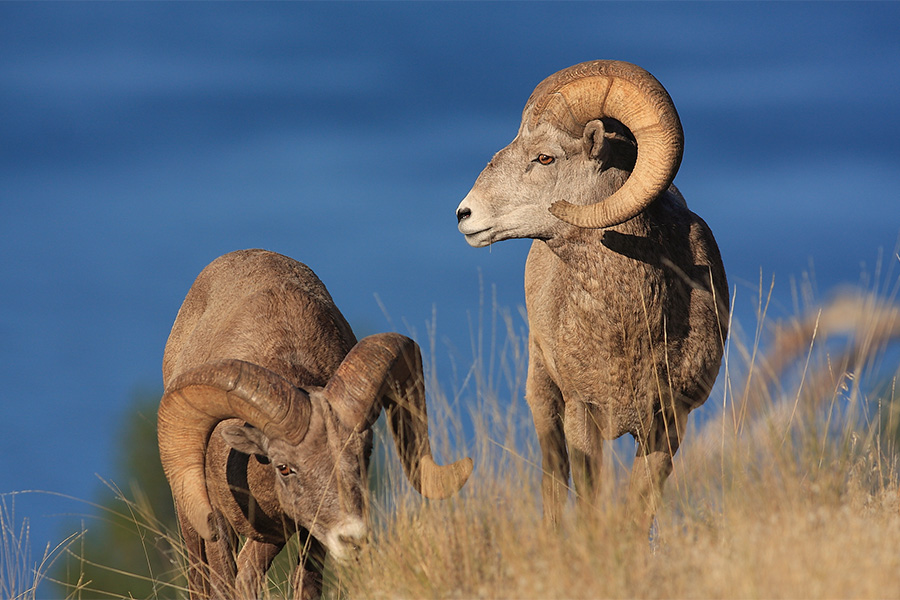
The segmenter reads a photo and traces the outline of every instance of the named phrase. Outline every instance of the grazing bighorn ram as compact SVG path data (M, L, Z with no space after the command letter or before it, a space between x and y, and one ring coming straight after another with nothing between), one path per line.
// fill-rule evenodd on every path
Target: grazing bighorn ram
M294 532L302 533L304 550L292 580L295 593L306 599L321 594L321 562L327 550L339 563L349 561L366 538L366 471L372 444L372 425L384 408L407 476L414 487L425 497L444 498L459 490L473 469L469 457L444 467L433 463L429 439L419 346L407 337L390 333L369 336L357 343L351 329L320 280L308 267L287 257L260 249L225 254L206 267L193 284L178 314L165 349L163 367L165 389L158 415L160 456L174 496L190 563L189 583L192 596L255 597L267 568ZM237 535L247 538L235 562Z
M628 506L633 519L645 531L651 524L662 489L683 436L689 412L706 401L720 365L727 328L728 290L724 268L711 230L688 206L672 183L683 154L683 132L671 98L655 78L637 66L614 60L581 63L550 76L538 85L525 106L517 138L494 156L457 209L458 226L469 244L478 248L509 238L533 238L525 269L525 291L530 333L526 397L532 411L543 460L542 494L545 520L558 522L571 466L580 508L589 507L597 496L603 442L630 432L639 446L629 484Z

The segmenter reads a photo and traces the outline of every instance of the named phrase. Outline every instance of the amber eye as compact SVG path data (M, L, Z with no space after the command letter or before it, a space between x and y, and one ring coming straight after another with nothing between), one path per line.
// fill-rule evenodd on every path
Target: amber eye
M536 161L543 165L548 165L552 164L556 159L552 156L543 153L538 155Z
M281 475L286 477L290 475L294 472L291 468L284 464L280 464L275 467Z

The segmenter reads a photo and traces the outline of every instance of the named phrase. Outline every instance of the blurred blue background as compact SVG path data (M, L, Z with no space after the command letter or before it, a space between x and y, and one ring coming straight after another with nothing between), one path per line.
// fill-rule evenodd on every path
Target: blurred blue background
M667 87L679 110L686 134L685 158L676 181L691 206L715 231L736 297L736 318L752 331L759 282L776 279L774 317L794 314L793 284L810 279L823 297L840 284L858 283L875 290L896 274L900 153L900 5L896 3L507 3L37 3L0 3L0 395L5 420L0 445L0 493L41 489L90 500L116 460L116 430L136 393L160 390L162 349L181 301L198 272L216 256L239 248L264 247L298 258L315 269L359 335L394 329L424 339L429 326L436 330L439 378L449 377L449 356L464 367L471 358L470 323L496 286L496 302L519 318L527 241L506 241L487 250L470 249L456 229L455 209L488 159L515 136L522 107L539 80L571 64L597 58L625 59L649 69ZM32 495L16 502L17 516L31 518L33 546L61 539L64 515L88 510L58 497Z

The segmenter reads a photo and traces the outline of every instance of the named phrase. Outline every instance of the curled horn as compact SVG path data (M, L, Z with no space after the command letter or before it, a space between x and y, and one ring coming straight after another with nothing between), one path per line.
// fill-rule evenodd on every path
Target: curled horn
M305 436L309 425L311 410L309 395L272 371L248 362L230 359L211 362L183 373L173 381L161 400L158 416L158 431L161 462L179 508L203 539L216 540L217 534L205 481L205 454L210 435L218 423L229 418L242 419L271 437L280 437L298 445Z
M421 355L418 345L412 340L399 334L386 333L365 337L350 351L324 390L334 410L345 425L360 430L371 427L383 408L387 414L395 442L406 476L417 491L427 498L446 498L457 492L465 483L474 467L471 458L465 458L445 466L437 465L433 460L429 437Z
M546 121L575 137L581 137L587 122L605 117L616 118L632 131L637 143L637 158L631 175L619 190L605 200L597 199L585 206L558 200L549 209L554 216L579 227L590 228L610 227L628 220L637 215L670 186L681 163L684 143L681 123L671 98L661 84L650 74L636 65L618 61L592 61L576 65L552 75L539 84L529 99L523 113L522 128L533 129L540 121Z

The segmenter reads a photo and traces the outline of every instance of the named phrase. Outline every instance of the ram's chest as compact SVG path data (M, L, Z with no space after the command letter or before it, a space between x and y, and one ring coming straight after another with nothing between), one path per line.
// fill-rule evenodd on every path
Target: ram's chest
M578 400L606 407L611 437L640 427L649 416L661 392L669 384L668 367L681 356L681 340L666 326L672 306L683 302L680 289L672 287L658 267L611 253L598 253L594 261L576 270L563 263L555 254L536 245L532 250L526 270L526 297L531 335L535 346L541 353L549 375L560 389L566 401Z

